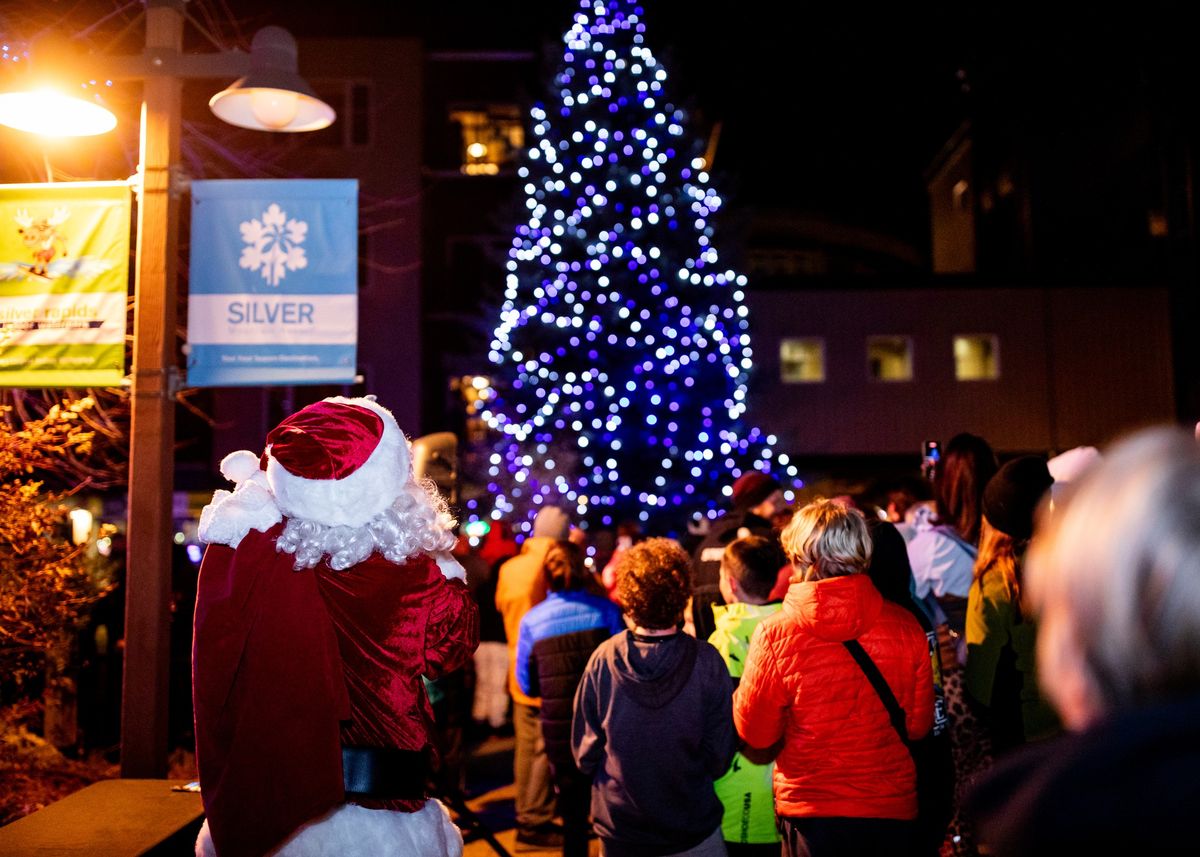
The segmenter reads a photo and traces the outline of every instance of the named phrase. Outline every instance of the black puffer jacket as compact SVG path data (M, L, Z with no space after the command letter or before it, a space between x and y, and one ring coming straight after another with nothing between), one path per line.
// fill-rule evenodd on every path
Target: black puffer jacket
M542 704L540 715L547 757L555 771L573 770L575 766L570 744L574 697L581 678L592 652L611 635L607 628L595 628L546 638L534 644L531 672L536 693L541 696Z
M556 771L574 771L574 762L570 746L571 723L576 689L592 652L605 640L624 629L620 612L614 604L602 596L585 591L551 592L546 599L531 609L521 621L517 639L515 674L522 690L532 696L541 698L540 715L547 756Z

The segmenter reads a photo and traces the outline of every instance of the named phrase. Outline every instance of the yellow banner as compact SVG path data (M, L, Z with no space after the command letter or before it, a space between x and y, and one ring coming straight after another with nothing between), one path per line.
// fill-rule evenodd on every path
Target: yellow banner
M0 185L0 387L83 387L119 385L124 375L131 193L125 182Z

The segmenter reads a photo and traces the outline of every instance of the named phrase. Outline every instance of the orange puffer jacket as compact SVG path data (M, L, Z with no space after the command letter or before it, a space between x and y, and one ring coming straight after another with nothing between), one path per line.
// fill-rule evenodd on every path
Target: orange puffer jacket
M763 621L753 636L746 666L733 702L737 733L752 747L768 748L783 738L773 780L777 814L790 817L857 817L912 819L917 815L915 771L910 755L893 728L883 703L842 641L857 638L882 673L906 714L909 738L925 737L932 725L934 700L931 665L925 635L911 613L883 599L864 573L790 585L782 610Z

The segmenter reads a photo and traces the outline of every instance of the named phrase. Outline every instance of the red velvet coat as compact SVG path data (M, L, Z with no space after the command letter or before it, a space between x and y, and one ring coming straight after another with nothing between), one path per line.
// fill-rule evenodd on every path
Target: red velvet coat
M235 550L218 544L208 547L200 572L194 632L193 677L198 765L205 807L213 840L221 857L257 857L278 845L298 827L344 802L341 745L423 750L431 745L432 717L421 676L434 678L465 663L478 643L478 612L461 581L446 581L432 560L421 554L400 567L375 554L350 570L335 572L323 563L312 570L292 571L293 556L274 550L282 522L265 533L251 530ZM395 801L367 805L414 811L422 803Z
M857 638L882 673L906 714L909 738L921 738L931 730L933 715L932 669L925 634L911 613L884 600L864 573L814 582L796 582L790 586L781 611L764 620L753 635L745 669L734 699L734 720L739 734L751 747L771 747L782 737L785 741L775 763L774 786L777 814L790 817L860 817L911 819L917 815L915 771L910 755L893 728L883 703L842 641Z

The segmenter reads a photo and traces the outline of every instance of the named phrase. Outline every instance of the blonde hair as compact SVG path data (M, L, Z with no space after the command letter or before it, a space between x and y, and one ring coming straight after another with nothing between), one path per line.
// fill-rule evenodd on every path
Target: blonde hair
M1030 602L1039 613L1038 666L1045 690L1070 726L1083 727L1107 711L1191 694L1200 689L1200 448L1192 437L1175 428L1144 431L1122 442L1079 482L1035 538L1027 558L1025 581Z
M796 513L781 534L782 545L789 558L806 580L818 580L864 572L869 565L872 551L872 543L865 519L860 511L819 497Z
M973 571L973 579L981 584L983 577L989 573L1000 575L1013 603L1020 615L1021 588L1016 551L1016 544L1012 537L995 528L984 515L981 522L978 552Z

